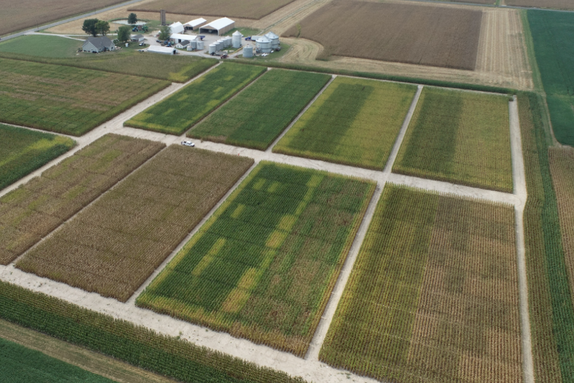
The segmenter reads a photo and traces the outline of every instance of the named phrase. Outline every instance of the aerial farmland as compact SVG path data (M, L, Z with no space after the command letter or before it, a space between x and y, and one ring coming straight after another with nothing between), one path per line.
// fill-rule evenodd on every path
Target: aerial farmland
M37 4L27 0L21 3L6 2L0 39L0 381L187 382L371 383L452 382L574 382L574 167L572 93L574 13L566 2L514 0L461 2L325 0L143 0ZM85 49L90 33L113 46L94 53ZM99 31L83 30L97 17ZM216 28L220 16L228 19L225 30ZM27 8L34 8L27 20L21 18Z

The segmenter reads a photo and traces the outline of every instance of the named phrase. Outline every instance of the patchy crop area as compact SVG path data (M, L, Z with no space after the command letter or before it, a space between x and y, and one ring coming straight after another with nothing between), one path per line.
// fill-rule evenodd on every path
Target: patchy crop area
M16 382L79 382L102 383L113 383L113 381L57 359L48 356L39 351L33 350L13 342L0 338L0 375L5 381Z
M20 269L125 302L228 191L253 163L252 159L171 145L82 212L47 239L26 254L16 265Z
M76 143L71 139L66 137L14 127L6 125L0 124L0 189L2 189L18 180L74 147Z
M36 35L20 36L0 43L0 53L14 54L16 58L20 55L28 55L53 58L61 58L74 57L77 53L78 49L82 47L82 41L57 36Z
M570 282L571 295L574 299L574 149L566 147L562 148L550 148L549 153L549 161L552 178L557 201L564 254Z
M513 188L508 103L509 97L425 87L422 93L393 168L394 172L426 178L434 179L507 192L512 192Z
M272 150L276 152L381 170L384 167L416 92L416 86L344 77L337 77Z
M211 16L222 16L234 18L259 19L294 1L295 0L244 0L240 1L230 0L158 0L146 3L140 5L136 4L128 9L131 11L158 12L163 9L172 14L181 14Z
M264 72L266 68L255 66L228 63L224 63L164 100L140 113L124 123L125 126L145 129L170 134L180 135L238 92Z
M574 39L574 30L572 26L574 22L574 13L568 12L555 12L535 10L528 10L527 16L534 46L534 53L542 79L543 84L547 97L547 102L555 138L562 144L574 146L574 48L571 43Z
M503 0L505 5L516 6L528 7L543 8L552 8L557 9L570 10L574 9L574 3L570 0Z
M56 65L49 65L25 61L0 59L0 109L4 112L0 113L0 121L79 136L83 134L151 95L168 86L169 82L152 79Z
M19 1L7 0L0 0L0 8L2 11L0 14L0 35L2 35L32 27L36 27L49 22L85 12L100 9L113 4L121 3L124 0L79 0L70 3L68 0L23 0Z
M367 182L307 169L269 163L261 163L179 253L137 299L136 305L241 337L301 356L305 354L375 188L374 183Z
M189 137L199 138L219 142L265 150L296 117L330 79L329 75L311 73L307 72L280 70L268 71L252 85L188 132Z
M522 367L518 289L513 208L499 206L387 185L379 203L320 353L320 360L333 366L386 381L477 381L522 382Z
M22 186L0 198L0 264L6 265L11 262L100 195L164 147L164 144L110 134L103 137L43 173Z
M282 36L289 37L298 37L318 42L324 47L323 56L333 55L460 69L475 70L482 15L482 11L438 6L353 1L349 0L336 0L321 8L286 31Z

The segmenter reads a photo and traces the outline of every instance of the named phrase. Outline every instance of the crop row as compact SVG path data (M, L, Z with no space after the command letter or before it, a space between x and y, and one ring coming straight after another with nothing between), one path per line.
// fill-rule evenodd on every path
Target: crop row
M0 107L3 111L0 121L75 135L81 135L123 111L129 107L168 86L169 82L152 79L56 65L49 65L25 61L0 59Z
M0 190L11 184L57 157L71 149L76 144L73 140L65 137L18 128L6 125L0 124Z
M302 356L306 352L337 277L348 252L374 189L374 184L316 171L262 162L248 177L137 299L137 305L223 331Z
M330 77L326 75L295 71L271 70L266 73L252 85L197 126L188 132L188 136L265 150L273 141L291 122L328 81Z
M265 68L230 63L226 63L221 65L164 100L147 109L125 122L126 126L134 127L166 133L180 135L264 72Z
M24 256L16 265L20 269L120 300L125 302L209 211L251 165L253 160L242 157L233 156L175 146L171 146L159 154L105 195ZM178 173L174 167L175 162L183 170Z
M379 379L409 382L422 380L457 381L465 378L482 381L521 381L520 326L518 308L518 288L515 255L513 212L511 208L457 199L390 185L386 187L374 215L348 283L320 353L320 359L328 364ZM488 232L480 222L486 217L492 217L497 230Z
M165 145L149 141L108 134L43 173L26 184L0 198L0 264L8 264L69 218L127 175L160 150Z

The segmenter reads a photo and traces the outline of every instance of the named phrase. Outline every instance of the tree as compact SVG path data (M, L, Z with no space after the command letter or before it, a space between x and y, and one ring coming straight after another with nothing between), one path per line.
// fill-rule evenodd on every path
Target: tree
M131 27L127 26L122 26L118 29L118 33L117 38L120 42L127 42L130 38L131 31Z
M134 13L130 13L128 17L128 24L136 24L138 20L137 17L138 16Z
M171 35L171 31L170 27L166 25L161 27L159 37L160 40L167 40L169 39Z
M90 34L94 36L94 37L97 36L98 32L96 28L96 24L100 21L97 18L95 19L86 19L83 24L82 29L86 34Z
M108 22L102 20L98 20L96 24L95 25L96 32L104 36L110 31L110 26Z

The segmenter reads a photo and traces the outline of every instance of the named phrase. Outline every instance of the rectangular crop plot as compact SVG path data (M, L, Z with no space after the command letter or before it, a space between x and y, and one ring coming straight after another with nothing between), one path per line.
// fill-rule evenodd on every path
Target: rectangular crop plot
M306 157L374 169L383 169L406 116L417 88L416 86L342 77L337 77L273 149L274 152Z
M240 1L232 0L157 0L140 4L136 4L129 8L129 10L151 12L158 12L163 9L172 14L186 14L193 15L233 17L251 19L259 19L290 3L295 0L244 0Z
M296 117L330 79L329 75L317 74L305 72L281 70L271 70L266 73L251 86L188 132L188 136L236 145L265 150Z
M508 97L426 87L423 91L399 152L393 168L393 172L421 177L434 179L507 192L512 192L513 188L508 103Z
M180 135L235 94L265 71L264 67L225 63L214 69L164 100L140 113L124 123L123 125L171 134Z
M324 55L334 55L395 62L470 70L475 70L482 16L482 11L441 6L384 3L343 0L335 0L319 9L282 34L286 37L299 37L318 42L324 47Z
M0 59L0 121L79 136L108 120L131 106L168 86L168 82L159 80L64 66L43 64L16 60Z
M163 313L261 343L302 356L305 354L369 202L375 187L372 183L305 169L262 162L249 176L138 298L135 304Z
M93 204L84 210L46 240L26 254L16 265L20 269L125 302L165 259L247 170L253 163L253 159L176 146L171 146L160 153Z
M4 188L37 169L74 147L76 142L69 138L0 124L0 189Z
M385 188L320 353L320 360L334 366L386 381L433 381L522 382L522 365L517 271L514 229L514 213L512 208L433 194L390 185Z
M92 201L163 148L164 144L121 136L108 134L46 171L42 175L0 198L0 264L7 265Z

